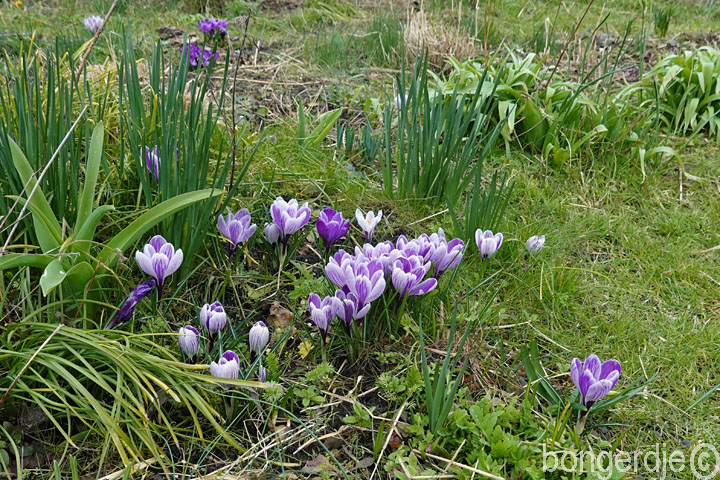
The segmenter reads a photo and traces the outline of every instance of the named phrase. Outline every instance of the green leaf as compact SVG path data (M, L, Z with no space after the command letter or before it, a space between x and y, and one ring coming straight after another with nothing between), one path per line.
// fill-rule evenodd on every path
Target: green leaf
M76 229L73 233L72 239L78 248L86 248L80 244L82 244L93 240L97 226L102 217L108 212L114 210L114 206L110 205L103 205L92 211L92 212L86 219L82 225L76 223Z
M195 191L182 194L165 201L149 210L134 221L110 240L102 251L100 256L108 266L112 267L117 258L118 251L121 253L136 241L145 233L159 223L177 212L191 205L225 193L224 190L212 189L206 189Z
M92 212L99 168L101 163L104 135L104 130L103 123L99 122L96 126L93 132L85 169L85 180L78 207L77 216L75 224L75 228L80 228L85 222Z
M0 256L0 271L17 267L26 266L40 268L44 268L55 258L51 256L32 254L26 254L22 253L16 254L11 253Z
M28 207L33 214L33 221L37 237L43 252L47 252L58 248L62 241L61 227L41 189L37 189L30 200ZM9 143L12 155L14 165L25 187L25 195L29 195L37 183L37 179L31 166L23 153L14 141L9 137Z
M48 293L57 286L61 284L67 275L67 267L64 266L60 260L54 260L48 264L40 278L40 285L43 292L43 296L47 296Z
M326 112L319 117L319 124L310 134L307 139L308 146L314 147L322 143L334 126L342 113L343 108L340 108L332 111Z

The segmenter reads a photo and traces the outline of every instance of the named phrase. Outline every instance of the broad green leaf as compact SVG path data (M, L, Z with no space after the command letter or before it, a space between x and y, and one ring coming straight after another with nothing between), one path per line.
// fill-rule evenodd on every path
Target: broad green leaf
M79 262L67 271L67 281L76 294L82 294L87 286L88 283L95 272L94 268L87 262Z
M110 205L103 205L92 211L92 212L87 218L82 225L76 225L76 229L80 228L73 233L72 239L74 243L85 243L93 240L97 226L102 217L108 212L114 210L114 206Z
M43 296L46 296L52 289L61 284L67 275L67 267L64 266L61 261L56 259L48 264L40 278L40 285L43 292Z
M108 266L112 267L117 258L117 251L122 252L135 242L146 232L165 219L177 212L191 205L225 193L224 190L210 189L206 189L182 194L165 201L149 210L134 221L109 241L99 256L105 261Z
M96 126L93 132L90 146L86 161L85 178L84 184L80 198L75 226L75 228L80 228L85 222L92 212L99 167L101 162L104 136L104 130L103 123L99 122Z
M44 253L57 248L62 241L61 228L59 223L42 191L38 188L31 198L28 206L33 214L33 220L38 240ZM12 138L8 138L14 165L25 187L25 195L28 196L35 186L37 182L34 172L31 166L23 153Z
M55 258L51 256L33 254L17 253L13 253L0 256L0 271L17 267L26 266L40 268L44 268Z

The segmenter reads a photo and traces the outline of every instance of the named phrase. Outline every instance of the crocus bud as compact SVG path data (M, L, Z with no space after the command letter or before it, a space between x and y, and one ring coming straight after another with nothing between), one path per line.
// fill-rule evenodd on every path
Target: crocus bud
M493 234L493 232L489 230L483 232L480 228L475 233L476 244L483 259L487 259L493 256L499 248L503 241L503 237L502 233Z
M265 237L270 244L274 244L278 242L279 239L282 232L278 226L274 223L270 223L265 226L263 232Z
M533 236L528 239L526 243L526 247L529 253L533 254L539 251L543 246L545 242L545 235L539 236Z
M134 290L126 299L120 308L119 308L115 317L107 328L110 329L117 325L127 322L132 317L135 307L141 299L148 295L156 285L156 280L149 280L136 286Z
M205 304L200 311L199 318L200 322L208 331L211 335L214 334L226 326L227 317L223 307L218 300L211 304Z
M261 364L258 368L258 378L261 383L265 383L267 380L266 371L265 369Z
M210 366L210 372L212 376L220 378L233 379L237 379L239 371L239 358L236 353L229 351L225 351L218 362L212 362Z
M178 341L180 347L187 357L191 359L197 354L199 347L199 331L190 325L180 328L179 332Z
M161 162L157 145L152 150L146 145L145 150L146 169L152 174L157 184L159 181L159 171Z
M249 337L249 342L250 350L254 352L258 355L260 355L267 345L269 340L269 331L266 325L261 321L257 321L250 330Z

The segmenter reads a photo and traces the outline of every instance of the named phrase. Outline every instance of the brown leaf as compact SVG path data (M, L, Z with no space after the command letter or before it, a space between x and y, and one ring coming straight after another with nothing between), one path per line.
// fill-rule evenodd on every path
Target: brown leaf
M277 300L270 305L269 314L267 319L270 326L275 329L285 329L291 326L293 322L293 313L281 305Z

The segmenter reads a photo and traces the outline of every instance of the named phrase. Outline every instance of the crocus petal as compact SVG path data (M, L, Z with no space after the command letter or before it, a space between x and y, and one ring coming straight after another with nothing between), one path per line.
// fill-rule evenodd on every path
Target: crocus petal
M571 364L571 368L570 372L572 381L577 388L580 388L580 378L582 370L582 362L577 358L573 358Z
M606 380L599 380L590 386L585 396L585 404L593 403L599 400L607 395L613 387L612 381Z
M600 379L601 369L601 363L598 357L594 354L587 357L583 365L583 369L590 372L595 379Z

